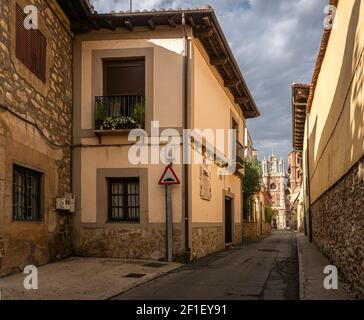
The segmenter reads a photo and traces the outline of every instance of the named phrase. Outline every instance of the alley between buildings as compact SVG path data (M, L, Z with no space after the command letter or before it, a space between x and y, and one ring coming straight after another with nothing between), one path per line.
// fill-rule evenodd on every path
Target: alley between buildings
M271 236L244 246L235 248L209 256L175 270L168 274L141 285L113 298L117 300L126 300L130 299L141 300L204 300L208 299L231 300L298 300L298 267L296 233L286 230L273 231Z

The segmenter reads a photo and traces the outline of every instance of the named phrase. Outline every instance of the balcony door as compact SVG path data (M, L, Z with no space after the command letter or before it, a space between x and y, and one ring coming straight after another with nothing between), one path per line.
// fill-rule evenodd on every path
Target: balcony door
M98 129L102 128L107 130L130 129L144 125L145 107L145 58L134 58L132 59L107 59L103 60L103 97L96 97L97 123L95 126Z
M145 58L140 58L136 59L132 59L122 59L117 60L113 59L111 60L107 59L103 61L104 73L104 96L145 96Z

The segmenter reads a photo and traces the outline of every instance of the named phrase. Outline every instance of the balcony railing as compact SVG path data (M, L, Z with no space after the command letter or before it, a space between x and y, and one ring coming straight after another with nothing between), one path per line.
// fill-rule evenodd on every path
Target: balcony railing
M140 95L121 95L119 96L99 96L95 98L95 130L100 132L105 131L112 131L129 130L144 127L145 107L145 103L144 96Z
M236 142L236 162L238 166L244 167L245 160L244 159L244 148L242 144L238 142Z

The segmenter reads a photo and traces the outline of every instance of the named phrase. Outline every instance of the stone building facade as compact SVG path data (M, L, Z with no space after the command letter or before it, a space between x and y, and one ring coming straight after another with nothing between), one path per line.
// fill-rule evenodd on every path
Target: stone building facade
M303 174L302 165L302 152L296 151L292 151L288 157L288 187L290 191L289 201L289 205L291 209L290 229L303 231L303 210L302 191L302 178Z
M25 265L34 264L39 265L68 256L71 252L70 216L60 214L55 211L56 198L70 191L71 171L72 84L72 33L67 19L55 1L37 0L1 0L0 5L0 276L21 270ZM18 58L16 52L17 45L16 16L17 5L22 9L30 3L38 8L38 30L44 37L46 42L45 55L45 79L41 79ZM34 206L35 201L33 197L39 197L38 207ZM27 42L27 46L36 46ZM38 194L33 193L39 187Z
M276 155L272 154L267 160L265 157L262 163L263 179L264 185L267 189L271 196L272 202L272 207L276 212L274 224L278 229L284 229L289 226L290 216L290 212L287 206L287 190L285 180L286 179L285 164L283 159L278 160Z
M307 104L310 92L311 86L310 84L306 84L294 83L292 86L292 141L293 151L289 154L288 161L288 174L289 181L288 186L290 190L290 203L292 220L291 221L291 228L301 232L307 232L307 222L305 219L305 209L304 204L305 192L303 186L304 161L303 157L305 124L307 108Z

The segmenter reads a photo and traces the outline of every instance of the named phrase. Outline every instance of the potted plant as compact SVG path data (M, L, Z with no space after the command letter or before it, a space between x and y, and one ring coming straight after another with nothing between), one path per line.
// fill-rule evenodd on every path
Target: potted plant
M104 130L103 129L104 123L105 121L108 117L108 115L103 104L99 104L97 107L96 112L96 129Z
M134 119L134 123L138 125L139 129L144 123L145 107L145 106L144 102L140 102L136 104L135 103L131 117Z

